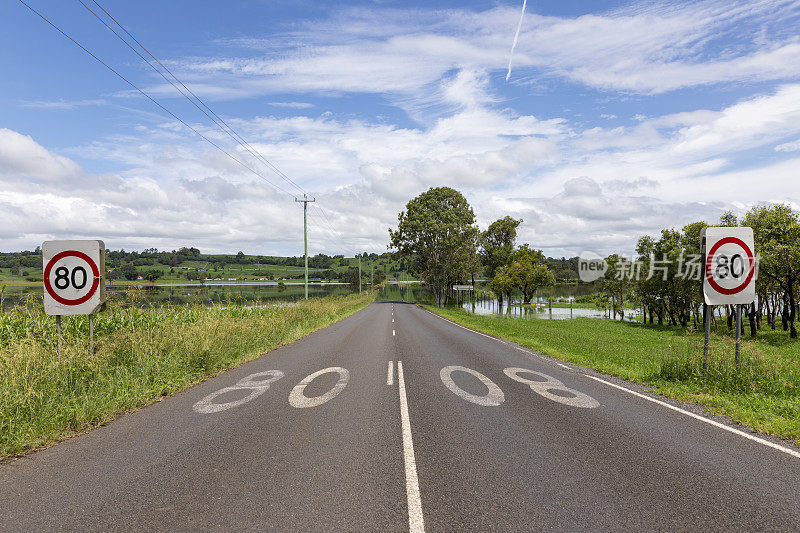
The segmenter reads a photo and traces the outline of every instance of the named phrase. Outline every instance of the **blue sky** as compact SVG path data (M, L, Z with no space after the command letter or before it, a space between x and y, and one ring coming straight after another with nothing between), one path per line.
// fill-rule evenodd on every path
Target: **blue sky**
M786 202L800 208L800 2L528 2L509 78L505 80L511 45L520 16L521 2L167 2L97 1L256 149L319 202L311 210L311 251L328 253L381 252L405 202L431 186L448 185L465 193L482 227L507 214L524 219L519 238L553 256L576 255L583 250L630 252L638 236L701 219L715 221L726 209L741 213L760 202ZM302 212L291 196L298 191L227 137L134 54L77 1L29 1L32 6L194 128L291 195L280 191L227 157L145 99L18 2L5 2L0 24L0 218L0 250L31 248L51 238L103 238L109 247L173 249L189 243L206 251L299 254L302 246Z

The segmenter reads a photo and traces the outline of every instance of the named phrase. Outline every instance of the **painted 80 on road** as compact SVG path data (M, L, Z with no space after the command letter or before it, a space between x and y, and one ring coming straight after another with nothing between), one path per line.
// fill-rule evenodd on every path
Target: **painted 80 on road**
M45 241L42 246L44 299L45 312L50 315L75 315L92 314L99 311L106 300L104 280L105 266L105 248L102 240L69 240L67 241Z

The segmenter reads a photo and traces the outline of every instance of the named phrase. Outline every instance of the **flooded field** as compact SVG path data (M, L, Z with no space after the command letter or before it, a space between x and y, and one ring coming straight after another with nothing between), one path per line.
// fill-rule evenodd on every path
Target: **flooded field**
M283 286L265 282L242 283L170 284L139 284L135 285L109 284L106 288L109 299L124 299L137 305L143 306L165 304L208 304L226 302L243 303L274 300L279 301L293 301L304 297L304 287L302 283L287 283ZM28 297L42 298L42 286L23 287L6 285L2 292L2 310L7 310ZM326 283L309 283L309 297L334 294L340 295L354 292L350 284Z
M479 296L477 298L465 292L460 295L457 302L448 303L447 307L459 307L468 312L481 315L493 315L523 318L566 319L579 317L600 318L610 318L605 311L585 305L574 305L571 310L568 299L583 295L569 290L558 292L552 288L548 288L542 296L538 296L531 304L523 304L519 301L505 302L501 305L495 299ZM413 302L413 303L434 304L433 294L427 289L418 285L388 285L382 289L378 296L378 300ZM632 320L641 318L640 311L635 309L626 310L625 318ZM550 309L547 302L547 298L552 298L555 303Z
M499 305L496 300L486 299L479 299L475 301L467 301L458 306L472 314L505 316L525 318L566 319L579 317L598 318L609 318L608 314L602 310L596 308L576 307L571 308L566 304L555 305L551 308L543 297L540 301L529 304L518 303ZM642 317L639 310L630 309L625 311L625 318L633 320Z

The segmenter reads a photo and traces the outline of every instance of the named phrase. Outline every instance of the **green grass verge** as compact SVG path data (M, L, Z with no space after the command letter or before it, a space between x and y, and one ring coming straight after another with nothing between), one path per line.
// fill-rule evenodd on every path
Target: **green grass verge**
M19 453L63 439L109 421L123 413L157 401L204 379L259 356L265 352L298 339L358 311L373 301L374 293L309 299L291 306L255 308L239 306L178 306L143 309L118 303L95 317L95 353L90 355L87 317L63 317L64 354L57 357L55 319L43 314L37 301L0 315L0 458Z
M459 310L425 307L431 311L468 327L504 338L556 358L649 386L656 392L679 400L704 405L709 412L727 415L737 422L761 431L800 443L800 342L789 339L785 331L760 330L757 338L743 337L741 351L741 366L738 372L734 367L734 338L723 328L711 335L708 373L704 374L702 368L703 335L701 331L665 326L655 326L601 319L579 318L568 320L526 319L473 315Z

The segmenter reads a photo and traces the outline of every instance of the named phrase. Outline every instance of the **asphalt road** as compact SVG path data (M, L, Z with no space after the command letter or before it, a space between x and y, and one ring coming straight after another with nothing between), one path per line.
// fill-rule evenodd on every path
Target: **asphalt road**
M592 531L604 530L711 531L800 531L800 452L782 443L738 432L734 427L639 393L637 387L575 367L570 367L512 344L461 328L411 304L376 303L349 318L182 393L51 448L0 465L0 531L71 530L448 531Z

